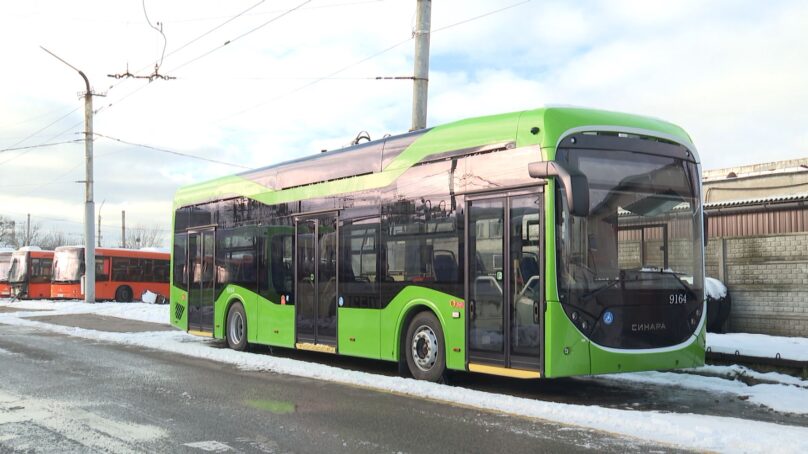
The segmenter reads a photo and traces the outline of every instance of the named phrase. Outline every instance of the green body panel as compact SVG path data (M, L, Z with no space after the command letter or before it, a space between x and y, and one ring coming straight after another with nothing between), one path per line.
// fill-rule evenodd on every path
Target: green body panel
M294 306L275 304L265 299L256 293L236 285L228 285L224 289L215 303L214 316L214 338L225 338L225 327L227 314L232 303L236 301L241 302L244 307L247 318L247 337L249 342L277 346L294 347L295 341L295 315Z
M674 369L686 367L699 367L704 365L706 345L706 332L702 323L702 329L695 337L695 341L686 346L673 351L653 352L620 352L608 351L590 342L590 349L592 374L604 374L608 373Z
M390 303L385 309L381 310L381 359L398 361L400 353L399 343L402 333L407 330L405 323L409 315L415 311L428 308L435 314L443 328L446 347L446 364L449 369L466 370L465 339L465 308L459 309L452 307L451 301L462 303L462 299L431 289L415 286L408 286L403 289ZM453 312L459 312L459 318L452 318Z
M292 348L295 344L296 337L295 326L295 306L276 304L256 295L258 315L257 321L258 327L255 343Z
M381 311L377 309L357 308L338 308L338 350L340 354L376 359L380 359L380 329Z
M172 285L170 287L170 322L175 327L187 331L188 329L188 296L187 292ZM175 316L177 313L177 307L178 305L183 307L181 316L178 320Z

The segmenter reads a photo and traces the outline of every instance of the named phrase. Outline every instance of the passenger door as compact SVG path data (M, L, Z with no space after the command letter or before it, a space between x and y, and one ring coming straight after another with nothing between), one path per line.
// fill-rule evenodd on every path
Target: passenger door
M188 264L186 268L189 274L188 307L188 331L200 331L212 334L214 325L214 307L216 292L215 283L216 279L215 260L215 229L210 229L188 232Z
M466 289L469 362L519 369L539 370L541 365L543 288L542 264L543 244L543 204L541 190L490 193L467 198L467 271Z
M337 336L337 307L336 302L337 288L337 220L335 212L308 217L300 217L296 219L296 238L295 281L296 335L298 344L322 344L335 347Z

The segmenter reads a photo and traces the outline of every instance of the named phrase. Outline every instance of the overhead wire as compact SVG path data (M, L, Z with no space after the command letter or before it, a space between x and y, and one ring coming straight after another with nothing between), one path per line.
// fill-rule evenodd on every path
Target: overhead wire
M283 17L297 10L306 4L311 2L311 0L306 1L291 9L285 11L281 14L244 33L226 41L221 45L206 52L167 71L167 73L172 73L177 70L203 58L224 47L258 30ZM192 39L178 48L173 50L166 55L169 57L197 41L236 19L263 3L266 0L261 0L233 16L227 20ZM108 104L97 111L119 104L124 100L139 92L149 86L151 83L146 83L137 88L118 99ZM123 81L111 86L111 90L124 82ZM139 72L147 67L143 67Z
M165 35L162 29L162 26L159 21L157 25L161 25L159 28L153 25L150 20L147 13L145 3L146 0L142 0L142 5L143 11L147 24L153 29L159 33L162 37L164 42L160 60L159 64L156 64L156 71L160 69L158 68L162 65L165 54L167 44L167 40Z
M250 167L239 164L203 157L167 149L144 144L132 142L121 139L103 134L98 133L94 133L95 136L101 137L121 143L133 146L144 148L175 155L198 160L205 161L217 164L246 169L250 169Z
M56 142L36 144L36 145L0 149L0 153L9 151L28 150L37 148L41 148L53 146L79 142L83 141L80 139L76 139L76 140Z
M286 92L254 105L228 115L217 120L219 122L238 116L261 107L265 105L289 95L296 93L325 80L333 79L336 75L392 50L400 46L413 40L413 36L410 37L393 45L339 69L324 76L315 78L312 82L305 84L290 91ZM454 27L478 20L524 4L532 0L523 0L523 1L490 11L435 29L432 33L443 31ZM374 77L371 79L380 80L385 78Z

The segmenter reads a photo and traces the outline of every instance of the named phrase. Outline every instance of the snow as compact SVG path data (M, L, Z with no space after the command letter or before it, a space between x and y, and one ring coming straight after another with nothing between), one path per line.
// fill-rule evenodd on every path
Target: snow
M145 303L152 304L156 302L157 298L157 294L152 292L148 290L147 290L142 294L141 299L141 301Z
M808 414L808 380L793 384L780 382L776 377L770 377L777 383L765 383L748 385L741 381L728 379L716 376L709 376L697 375L701 373L710 374L710 370L703 370L699 368L689 370L694 373L674 372L642 372L627 374L620 374L598 377L597 380L614 380L663 386L675 386L683 388L696 389L734 395L745 398L754 403L785 413Z
M18 251L42 251L42 249L40 247L36 246L26 246L18 248Z
M720 281L714 278L706 277L705 280L705 290L706 296L715 300L725 297L727 294L727 289L725 285Z
M168 248L160 247L144 247L139 249L140 251L147 252L148 252L170 253L169 252Z
M577 426L684 448L722 452L772 452L799 453L808 452L808 428L719 416L618 409L550 402L374 374L263 354L237 352L229 349L211 348L212 340L193 336L181 331L134 333L113 333L49 324L26 319L27 316L60 313L93 313L167 324L169 316L169 307L139 303L102 303L89 305L79 302L26 301L0 304L6 306L51 310L10 313L0 313L0 323L35 328L82 338L156 349L233 365L246 370L263 371L322 380L476 408ZM684 373L656 372L599 377L592 380L624 380L668 387L685 387L749 397L751 401L781 411L808 414L807 385L805 381L779 374L758 374L736 366L709 366ZM719 377L741 373L751 373L770 382L750 386L738 381ZM692 373L699 373L718 376L699 376Z
M12 248L8 247L0 247L0 253L5 253L12 252L16 251Z
M738 353L740 355L756 357L776 358L779 353L780 358L799 361L808 361L808 338L772 336L760 334L738 333L723 334L707 333L707 347L714 352L732 354Z

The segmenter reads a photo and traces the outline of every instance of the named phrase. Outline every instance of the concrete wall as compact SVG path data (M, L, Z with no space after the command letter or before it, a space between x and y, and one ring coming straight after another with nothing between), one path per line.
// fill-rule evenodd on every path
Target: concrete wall
M808 336L808 232L753 237L711 238L705 252L707 275L722 280L730 291L733 305L728 327L728 332L744 332L791 336Z

